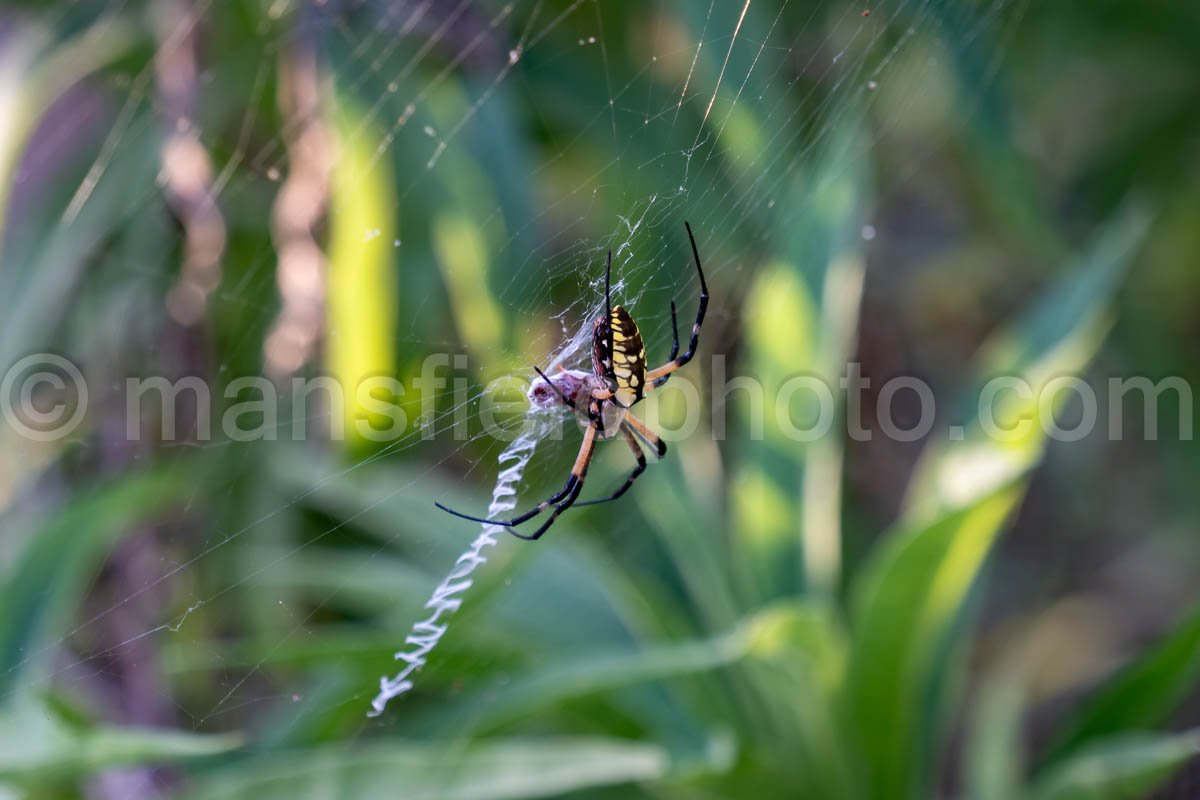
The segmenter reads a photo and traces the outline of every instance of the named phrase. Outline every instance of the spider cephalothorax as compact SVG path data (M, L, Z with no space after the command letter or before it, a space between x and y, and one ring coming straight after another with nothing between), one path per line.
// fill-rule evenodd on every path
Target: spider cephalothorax
M701 288L700 301L687 352L680 357L675 303L671 304L673 344L669 362L655 369L647 370L645 348L637 325L625 309L611 304L611 277L612 255L609 251L606 267L604 311L593 322L592 373L579 370L562 370L551 378L535 367L540 378L531 385L528 397L536 405L543 408L560 403L586 417L584 439L568 480L562 490L530 511L508 520L492 520L463 514L436 503L438 507L454 515L477 522L502 526L520 538L537 540L563 512L573 505L588 505L616 500L630 488L646 467L643 445L653 448L660 458L666 454L666 443L628 410L645 397L646 392L665 383L672 373L689 362L695 354L709 299L698 250L690 226L685 222ZM613 437L622 433L638 462L624 484L608 497L577 503L597 440ZM546 521L531 535L520 534L514 528L553 506L554 510Z

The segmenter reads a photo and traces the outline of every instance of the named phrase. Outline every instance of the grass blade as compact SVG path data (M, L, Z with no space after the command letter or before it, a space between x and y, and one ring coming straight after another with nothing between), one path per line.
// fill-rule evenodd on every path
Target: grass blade
M1200 754L1200 730L1173 734L1129 734L1105 740L1084 750L1055 767L1042 779L1036 783L1031 796L1034 800L1124 800L1144 797L1167 779L1180 766Z
M663 778L676 766L661 747L605 738L553 738L545 739L508 739L456 749L445 745L400 741L378 742L355 748L339 745L251 760L203 779L188 799L220 798L224 800L291 800L321 797L403 797L407 800L502 800L559 796L568 792Z
M1060 732L1047 754L1044 763L1052 763L1098 738L1125 730L1148 729L1162 723L1195 686L1200 677L1200 610L1192 612L1174 631L1155 647L1117 672L1087 701Z
M73 501L34 531L5 583L0 584L0 608L5 609L0 621L0 699L14 690L20 677L54 654L43 645L61 631L96 569L113 544L132 527L176 502L191 490L185 475L178 470L161 468L154 472L129 475L78 493Z
M993 336L980 351L978 375L966 393L959 414L970 420L960 441L939 441L927 449L915 470L905 505L908 520L927 519L941 511L959 506L986 494L1024 474L1040 461L1046 437L1038 418L1038 398L1052 377L1080 374L1094 356L1109 326L1108 306L1149 227L1150 215L1140 207L1132 204L1108 223L1080 264L1048 289L1024 314ZM995 377L1014 377L1025 381L1033 391L1031 400L1007 391L998 395L992 414L1000 432L988 432L981 425L977 409L987 383Z
M945 654L967 599L993 541L1021 495L1021 486L1008 486L928 525L896 534L880 549L858 583L853 623L851 663L847 695L865 762L871 765L873 797L926 797L924 767L930 754L924 750L933 738L933 715L928 712L928 703L939 691L933 684L940 654Z
M112 767L195 759L227 753L240 745L240 737L227 735L206 735L177 731L145 728L91 727L76 728L66 725L46 709L23 705L6 713L0 713L0 779L44 785L47 780L82 775Z

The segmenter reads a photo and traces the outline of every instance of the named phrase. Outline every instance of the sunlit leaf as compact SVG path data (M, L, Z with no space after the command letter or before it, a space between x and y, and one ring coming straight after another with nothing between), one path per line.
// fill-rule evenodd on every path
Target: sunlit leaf
M937 440L925 451L910 483L905 512L909 520L927 519L938 512L958 507L986 494L1024 474L1040 460L1045 445L1047 424L1043 409L1059 410L1064 394L1061 383L1047 403L1039 403L1054 378L1080 375L1094 356L1110 325L1109 303L1149 226L1149 214L1139 206L1130 205L1104 228L1079 263L1035 301L1025 313L991 337L978 355L978 373L965 394L962 412L970 419L959 438ZM1027 396L998 383L992 396L984 388L996 378L1020 380L1030 390ZM981 416L979 405L989 397L993 402L986 419Z
M396 283L393 266L396 251L393 191L386 172L378 168L369 126L348 98L340 98L338 158L332 172L328 272L328 363L331 374L343 387L345 436L351 441L387 440L388 431L394 431L397 421L381 411L395 401L394 392L385 384L373 386L372 381L386 380L395 370Z
M967 598L995 538L1021 495L1021 487L1006 487L925 526L894 533L875 555L856 585L852 630L852 646L847 698L872 779L874 797L924 797L930 740L934 733L930 707L939 690L931 684L939 659L944 659L952 632L962 615Z

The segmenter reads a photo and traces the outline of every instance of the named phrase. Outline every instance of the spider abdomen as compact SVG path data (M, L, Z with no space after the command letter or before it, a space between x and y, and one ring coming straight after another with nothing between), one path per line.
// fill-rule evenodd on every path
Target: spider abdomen
M629 313L622 306L614 306L607 321L603 316L597 318L594 325L593 350L593 366L597 375L615 382L614 399L618 405L628 408L643 398L646 384L646 354L640 331Z

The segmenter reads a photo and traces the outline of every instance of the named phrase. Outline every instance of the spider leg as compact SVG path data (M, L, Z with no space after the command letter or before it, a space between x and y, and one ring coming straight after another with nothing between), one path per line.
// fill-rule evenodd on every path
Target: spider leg
M647 467L647 462L643 451L636 438L629 428L622 424L621 431L633 452L637 462L632 472L621 487L607 497L576 503L577 507L599 504L615 500L627 492L637 479Z
M623 419L623 425L630 429L649 447L654 449L658 458L664 458L668 449L666 443L652 430L641 421L631 414L626 414Z
M534 366L535 372L554 390L565 406L578 413L578 407L564 394L559 386L551 381L539 367ZM589 404L588 413L589 420L594 423L599 423L601 419L599 408L594 404Z
M543 371L539 367L535 366L533 368L538 375L552 388L566 406L575 411L575 405L568 399L559 386L549 379Z
M699 305L696 319L691 333L688 350L684 355L672 358L667 364L646 373L646 380L656 386L660 385L660 381L689 362L695 354L697 348L700 331L705 317L709 300L709 294L696 243L690 225L685 223L693 254L701 289Z
M596 424L592 423L586 427L583 441L575 463L563 489L531 510L509 520L494 520L469 515L455 511L435 501L435 506L444 511L458 517L479 523L496 525L508 528L510 533L522 539L533 540L540 538L561 513L574 504L582 489L584 481L595 447L598 428ZM538 515L553 506L554 510L546 521L531 535L523 535L511 529Z
M674 361L678 355L680 347L678 330L676 304L673 300L671 303L671 314L673 334L673 343L671 352L669 357L669 361ZM662 377L655 380L652 384L654 388L660 387L666 383L670 376L670 372Z
M616 390L616 380L612 362L614 350L614 334L612 322L611 280L612 252L610 248L607 255L605 285L605 300L606 308L605 325L607 329L607 351L609 360L605 376L605 381L609 389L610 394Z
M519 533L510 527L509 532L518 538L533 541L538 540L556 520L558 516L572 506L576 501L583 487L586 476L595 448L598 425L594 422L588 426L580 451L568 482L568 486L574 481L573 487L569 489L566 499L554 507L548 519L532 534L527 536Z

